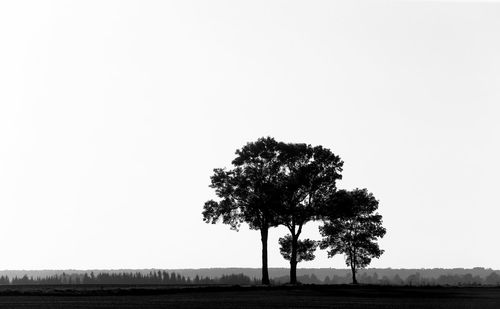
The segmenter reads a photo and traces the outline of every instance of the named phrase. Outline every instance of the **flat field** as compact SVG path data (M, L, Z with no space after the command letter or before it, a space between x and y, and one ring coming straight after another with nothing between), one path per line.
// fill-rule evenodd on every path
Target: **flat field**
M98 286L5 286L0 288L0 308L260 308L426 308L466 309L475 308L500 308L500 288L496 287L401 287L379 286L351 286L341 285L319 286L310 285L296 286L253 287L210 286L205 287L159 286L118 286L114 285Z

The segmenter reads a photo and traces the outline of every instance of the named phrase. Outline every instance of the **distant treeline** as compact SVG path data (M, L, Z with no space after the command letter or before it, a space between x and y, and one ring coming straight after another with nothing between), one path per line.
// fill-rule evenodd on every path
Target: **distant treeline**
M494 286L500 286L500 276L497 272L492 272L484 278L480 277L479 275L465 274L451 274L441 275L436 278L422 276L419 272L417 272L403 279L397 274L391 277L385 276L380 276L376 273L371 274L363 273L358 277L358 282L362 284L414 286L481 286L485 285ZM300 276L298 277L298 281L305 284L351 284L351 278L349 274L342 276L334 275L331 277L327 275L323 281L319 279L313 274ZM289 282L288 276L283 276L272 280L276 284Z
M189 285L229 284L238 285L243 285L258 284L259 280L240 274L223 275L217 278L195 276L193 279L174 272L158 271L145 274L139 272L133 273L100 273L94 274L94 272L81 274L76 273L68 274L65 273L52 275L44 277L36 277L25 275L21 277L16 276L12 278L5 276L0 276L0 285L42 285L75 284L144 284Z
M215 278L197 275L193 278L177 273L157 270L148 273L134 272L112 273L101 272L94 274L94 272L86 273L66 273L35 277L26 275L21 277L15 276L11 278L4 275L0 276L0 285L47 285L70 284L149 284L182 285L203 285L218 284L241 285L251 285L260 284L260 278L251 278L243 273L237 274L224 275ZM402 278L399 274L391 275L380 275L376 272L371 273L363 272L359 274L359 283L366 284L389 285L426 286L480 286L484 285L495 286L500 286L500 275L492 270L487 276L474 275L470 273L462 274L442 274L436 277L425 277L419 271ZM313 273L296 277L298 281L304 284L351 284L350 274L346 272L345 275L334 274L321 280ZM289 282L289 276L271 278L271 284L281 284Z

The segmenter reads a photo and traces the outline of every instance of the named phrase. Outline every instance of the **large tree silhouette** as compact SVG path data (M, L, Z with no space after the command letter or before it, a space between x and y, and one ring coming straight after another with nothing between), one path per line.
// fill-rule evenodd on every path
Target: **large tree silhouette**
M279 175L280 187L280 208L278 212L280 223L289 229L291 240L290 265L290 284L297 284L296 274L298 247L298 240L302 231L303 225L319 216L336 190L336 181L341 179L343 161L328 149L318 146L314 147L306 144L280 143L279 161L281 166L281 171Z
M352 191L340 190L335 194L330 202L326 212L323 214L324 220L324 225L319 227L320 233L324 237L320 244L321 249L328 249L328 257L332 257L338 254L345 254L347 266L350 266L352 273L352 283L357 285L356 273L359 268L364 268L371 262L372 258L379 258L384 251L380 249L376 241L385 235L386 230L382 225L382 216L376 212L379 203L372 194L365 189L356 189Z
M279 205L278 183L280 164L278 160L279 144L272 138L259 138L256 142L249 143L241 149L236 151L236 157L232 162L234 168L230 170L220 169L214 169L214 173L211 177L211 188L215 189L216 195L221 199L217 201L211 200L205 203L203 211L203 220L208 223L215 223L222 219L223 224L228 224L237 231L241 223L246 222L252 230L260 230L262 246L262 284L269 284L268 265L268 256L267 245L269 228L278 225L276 210Z

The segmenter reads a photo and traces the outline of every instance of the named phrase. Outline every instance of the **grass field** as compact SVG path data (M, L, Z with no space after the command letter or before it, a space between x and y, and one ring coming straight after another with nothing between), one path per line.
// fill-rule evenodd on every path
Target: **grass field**
M319 286L305 285L307 286L253 287L210 287L134 286L10 286L0 287L0 308L6 308L451 308L500 308L500 288L488 287L398 287L376 286Z

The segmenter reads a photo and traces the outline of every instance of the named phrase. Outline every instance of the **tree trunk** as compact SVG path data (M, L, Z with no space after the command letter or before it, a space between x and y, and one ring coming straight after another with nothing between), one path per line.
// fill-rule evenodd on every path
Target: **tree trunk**
M358 284L357 280L356 279L356 248L353 248L350 255L350 265L352 273L352 284Z
M290 284L297 284L297 278L296 273L297 263L296 261L292 261L292 258L290 261Z
M356 271L355 267L351 265L352 277L352 284L358 284L357 280L356 279Z
M290 284L297 284L297 278L296 274L297 270L297 242L298 236L294 235L294 233L292 233L292 250L290 260Z
M270 283L268 271L268 254L267 249L268 233L268 229L267 227L263 227L260 231L261 231L262 251L262 284L265 285L269 285Z

